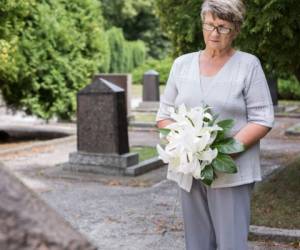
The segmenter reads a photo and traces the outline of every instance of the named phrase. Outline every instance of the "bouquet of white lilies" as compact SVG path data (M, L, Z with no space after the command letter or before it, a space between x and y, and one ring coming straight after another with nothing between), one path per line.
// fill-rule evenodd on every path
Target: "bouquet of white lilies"
M224 120L217 122L217 116L213 116L209 107L199 107L187 109L183 103L176 110L170 107L170 117L175 121L164 128L160 129L160 134L166 137L168 143L164 149L158 144L157 149L160 159L169 164L169 170L183 174L192 175L195 179L199 179L207 185L211 185L212 181L216 178L218 172L229 173L237 173L237 168L230 154L236 153L244 151L243 145L231 137L226 137L227 132L233 127L234 120Z

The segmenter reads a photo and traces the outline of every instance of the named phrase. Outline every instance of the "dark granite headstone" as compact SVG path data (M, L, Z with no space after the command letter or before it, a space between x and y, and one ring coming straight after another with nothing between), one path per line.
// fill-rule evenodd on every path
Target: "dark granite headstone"
M93 82L78 93L77 98L77 152L70 153L69 158L69 163L65 164L64 169L85 172L112 174L125 174L126 168L134 165L138 163L138 154L129 152L128 132L127 121L125 97L124 90L110 82L101 78L95 77Z
M3 97L1 91L0 92L0 107L5 105L5 103L3 99Z
M268 77L267 80L271 95L272 101L274 106L277 106L278 104L278 82L277 78L273 77Z
M40 250L44 249L67 250L96 250L97 248L91 245L81 234L77 232L62 218L35 194L14 176L0 163L0 250Z
M160 98L159 93L159 73L154 70L150 70L146 72L143 77L143 101L146 102L154 102L159 101Z
M6 112L6 105L1 92L0 90L0 114L5 114Z
M138 106L135 111L148 112L152 112L156 113L158 108L159 108L159 101L160 97L159 92L159 73L154 70L149 70L144 74L143 79L143 100Z
M132 79L131 74L115 74L117 73L111 74L106 74L102 73L104 74L98 74L94 76L94 79L98 78L102 78L118 86L123 89L124 89L125 93L125 99L127 106L127 114L129 117L131 110L131 95Z
M95 78L92 83L78 93L77 98L77 119L78 151L93 153L110 153L123 154L129 152L127 120L127 116L124 90L117 86L101 78Z

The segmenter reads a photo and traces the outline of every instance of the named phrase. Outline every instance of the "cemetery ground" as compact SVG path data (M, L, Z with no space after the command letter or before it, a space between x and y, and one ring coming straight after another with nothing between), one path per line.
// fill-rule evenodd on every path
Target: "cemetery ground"
M84 235L100 249L150 250L171 250L184 249L183 228L178 189L175 183L165 180L166 166L136 177L122 176L113 176L77 173L62 170L61 164L68 161L68 154L76 150L76 126L72 123L54 123L46 124L34 121L20 121L6 117L0 117L0 124L8 126L25 127L29 130L42 129L69 133L68 137L43 141L24 141L0 145L0 160L20 179L52 207L76 229ZM300 169L300 137L295 126L294 133L286 134L285 130L299 124L300 116L296 109L287 109L277 115L274 129L261 141L262 161L262 168L265 181L257 185L254 192L252 204L252 225L260 225L294 230L300 229L299 198L298 200ZM159 141L157 132L152 128L129 127L129 141L131 146L138 146L133 150L141 150L140 146L148 146L143 154L146 158L151 156L155 153L152 149ZM250 237L253 241L249 242L250 249L284 249L288 250L299 248L299 239L295 240L278 238L266 239L258 238L255 234ZM140 114L140 121L153 122L153 114Z

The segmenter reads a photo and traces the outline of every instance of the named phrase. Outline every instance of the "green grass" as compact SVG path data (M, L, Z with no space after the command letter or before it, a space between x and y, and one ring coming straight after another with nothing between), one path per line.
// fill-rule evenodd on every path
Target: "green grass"
M140 122L155 122L155 119L156 115L152 113L147 114L145 113L136 113L134 116L135 121Z
M300 105L300 100L279 100L278 103L280 105Z
M158 155L157 154L156 148L147 146L139 147L135 146L130 148L130 152L134 152L139 154L139 162L149 159Z
M258 189L254 193L252 201L252 220L251 224L283 228L295 229L300 229L300 201L299 197L300 187L300 157L296 161L289 165L279 173L274 176L268 181L259 184Z
M131 93L131 97L134 98L138 98L142 96L142 85L140 84L132 84Z

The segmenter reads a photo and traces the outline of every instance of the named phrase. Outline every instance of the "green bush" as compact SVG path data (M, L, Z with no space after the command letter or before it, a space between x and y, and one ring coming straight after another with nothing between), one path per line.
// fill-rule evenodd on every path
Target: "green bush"
M148 59L145 63L133 70L132 75L134 85L135 84L141 84L143 79L143 76L145 72L152 69L158 72L159 74L160 84L165 84L168 78L170 69L171 69L172 64L173 60L169 57L162 60Z
M124 37L122 29L114 27L107 31L110 48L111 57L110 72L113 73L127 73L132 71L136 67L144 63L146 54L146 47L142 41L126 41Z
M126 63L125 55L126 51L125 39L123 35L122 29L114 27L107 31L108 40L110 47L111 60L109 72L120 73L125 71Z
M134 69L133 58L134 44L133 44L130 42L126 41L125 44L125 51L123 61L124 59L124 66L123 73L129 72Z
M295 75L300 82L300 34L299 36L300 24L299 20L300 6L299 1L293 0L274 0L270 1L264 0L249 0L245 1L247 10L245 21L235 43L241 50L256 54L261 61L268 74L282 74L286 73ZM203 0L187 0L183 1L165 0L157 0L158 11L162 26L164 30L168 35L173 45L173 53L175 56L189 52L196 51L204 47L200 17L199 13Z
M132 53L133 53L132 56L134 68L139 66L141 65L145 62L146 54L146 47L144 42L137 40L139 41L135 41L129 42L133 45L132 48L133 48Z
M1 79L5 79L7 81L14 81L17 70L16 64L15 62L16 58L16 54L18 39L18 31L24 29L25 23L21 20L29 14L30 10L35 2L35 0L26 0L12 1L14 0L4 1L0 0L0 82L0 89L4 83Z
M161 59L167 56L170 51L170 43L166 37L166 33L162 31L156 9L156 4L157 0L128 0L124 1L116 0L99 0L102 4L103 13L105 20L107 30L112 27L117 27L122 28L125 39L131 41L142 40L148 49L148 56L158 59Z
M300 100L300 85L296 78L296 77L293 76L288 79L279 79L278 84L278 95L279 99L290 100Z
M1 7L0 25L1 29L1 50L0 65L5 61L9 66L0 66L0 85L4 97L8 105L24 109L27 113L36 115L45 119L55 116L65 119L72 117L76 108L75 98L77 91L89 83L92 75L97 71L107 72L109 68L109 46L103 27L103 20L101 12L101 7L98 0L76 0L72 1L62 0L47 0L39 2L29 1L24 5L12 5L13 1L9 1L6 8ZM6 57L4 51L9 51ZM13 6L14 9L7 8Z

